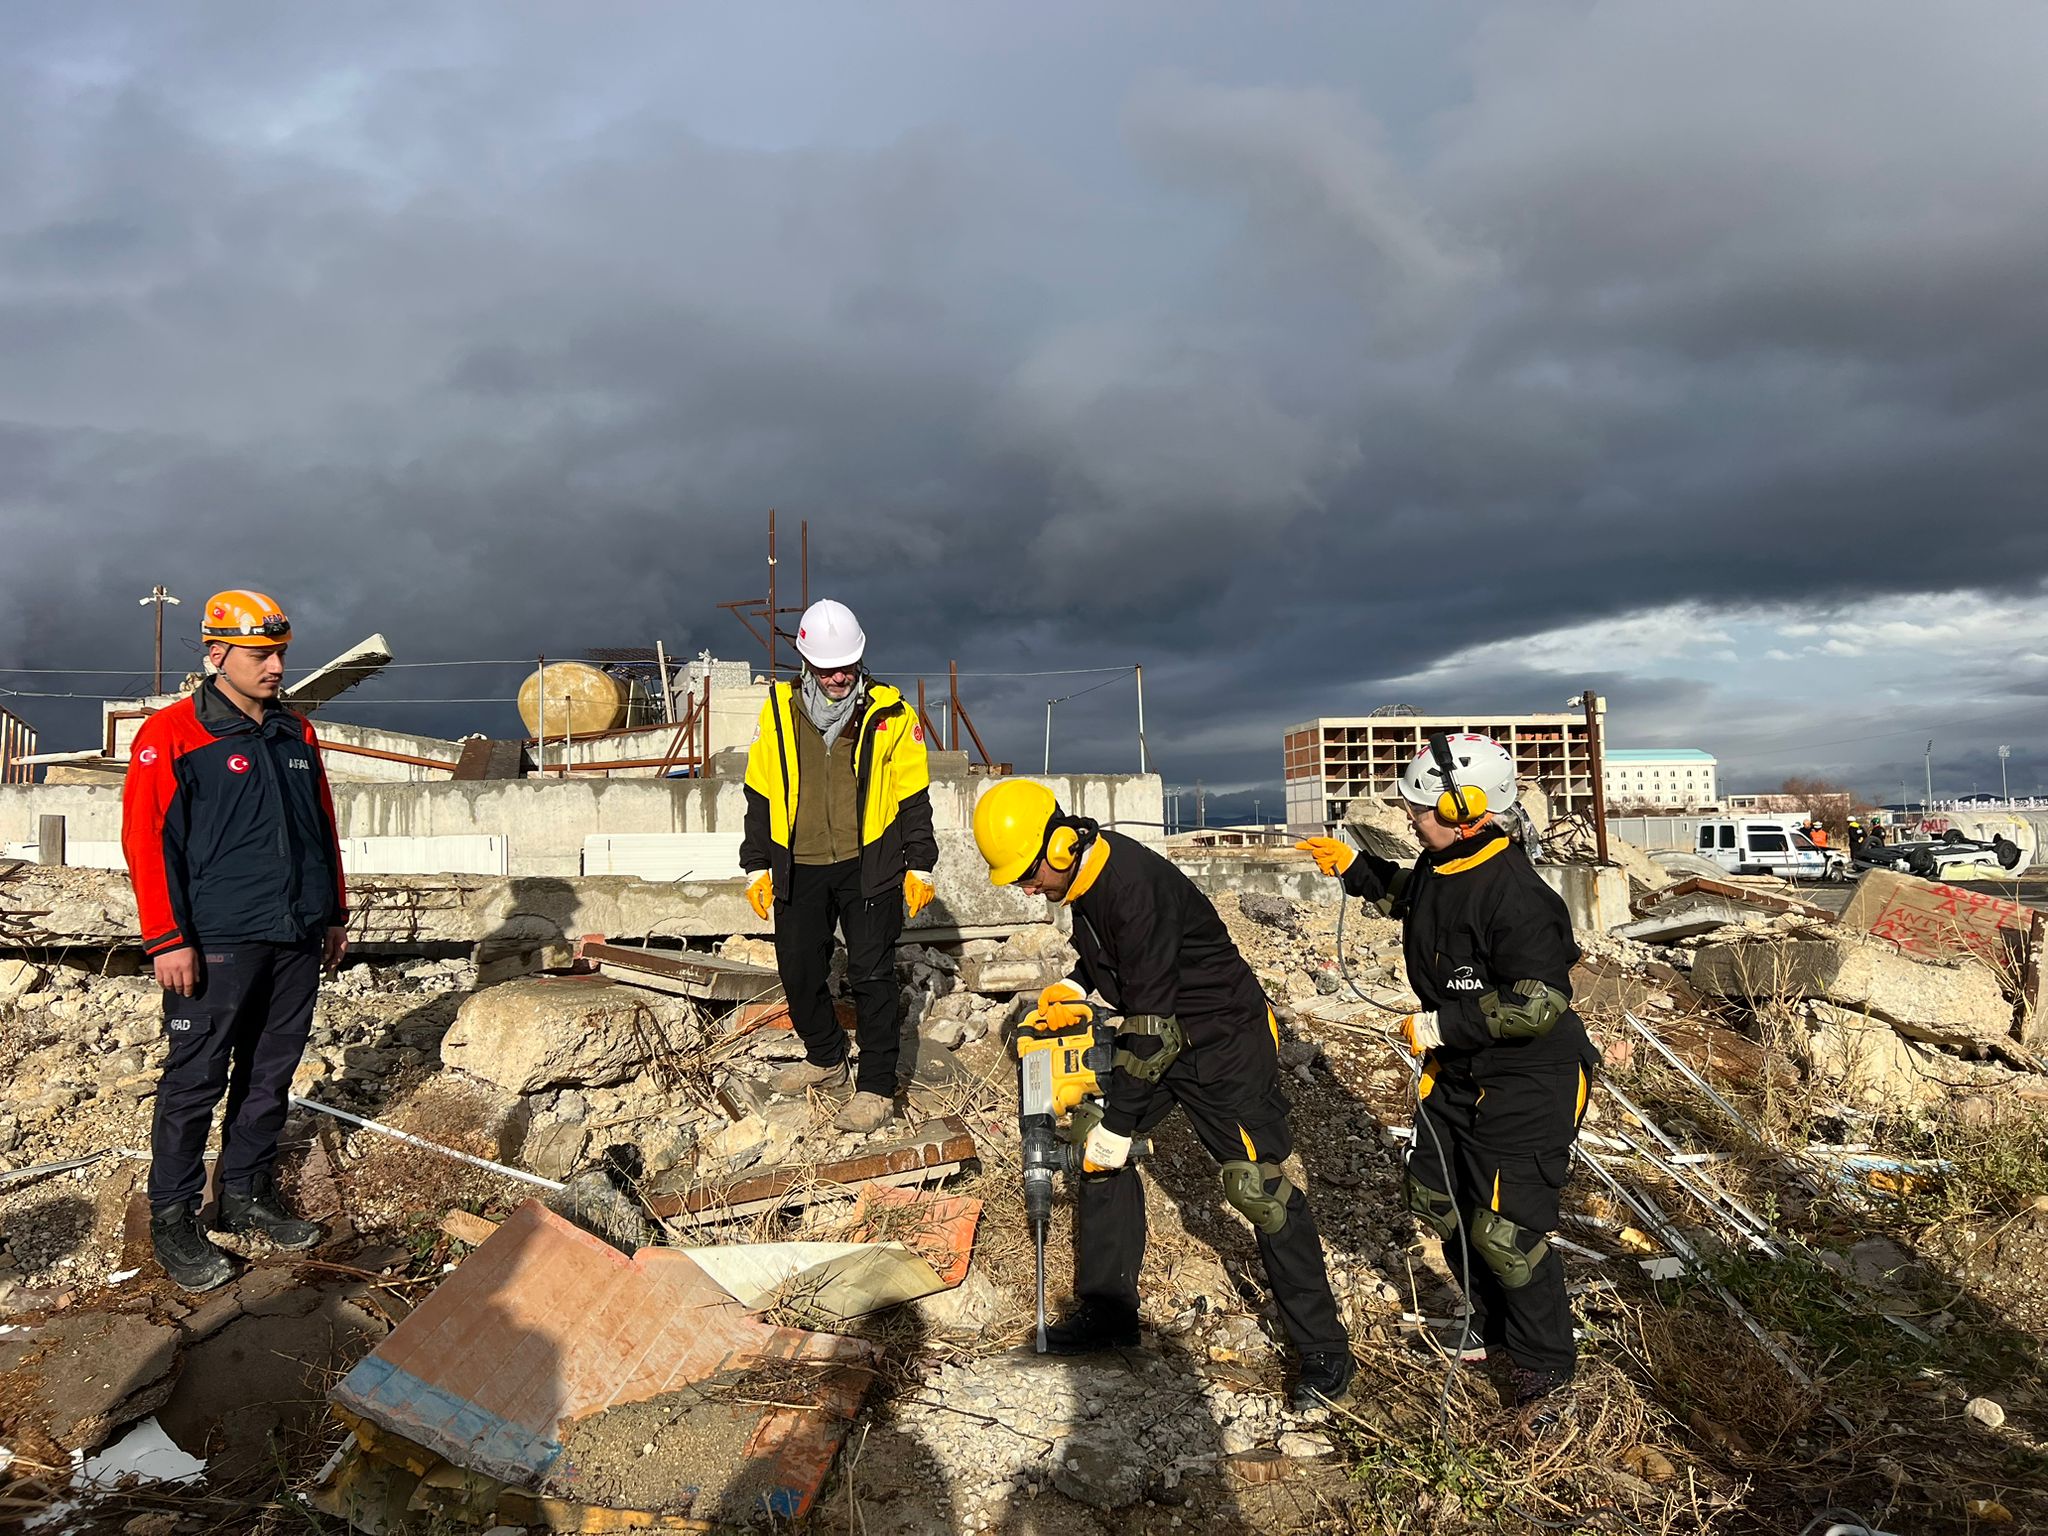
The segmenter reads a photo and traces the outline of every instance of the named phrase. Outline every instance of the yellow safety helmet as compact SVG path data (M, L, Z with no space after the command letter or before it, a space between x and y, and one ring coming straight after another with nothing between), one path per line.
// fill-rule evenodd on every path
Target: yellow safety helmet
M1045 850L1048 828L1060 810L1055 795L1047 786L1027 779L1005 778L994 784L978 800L973 811L973 829L977 847L990 868L992 886L1012 885L1032 870Z
M290 621L276 602L265 594L248 588L219 592L209 599L202 612L202 642L257 647L287 644L291 637Z

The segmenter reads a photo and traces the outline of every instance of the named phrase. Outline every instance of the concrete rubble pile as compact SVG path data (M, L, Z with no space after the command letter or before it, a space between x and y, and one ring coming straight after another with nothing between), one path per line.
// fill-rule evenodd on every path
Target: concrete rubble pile
M598 1506L649 1513L629 1465L566 1484L512 1455L478 1466L415 1411L437 1392L473 1403L405 1320L486 1281L527 1307L519 1246L558 1254L639 1307L715 1306L747 1349L810 1356L859 1373L806 1397L784 1382L754 1395L791 1405L786 1423L709 1412L703 1395L739 1367L698 1362L661 1390L626 1386L627 1366L575 1357L588 1420L518 1419L533 1403L493 1407L536 1445L599 1467L598 1418L685 1470L723 1435L775 1441L777 1517L816 1507L834 1524L850 1513L827 1474L849 1431L863 1444L862 1521L973 1530L1000 1527L1027 1500L1072 1526L1149 1501L1192 1527L1266 1478L1318 1476L1337 1448L1328 1416L1285 1412L1283 1355L1247 1227L1224 1203L1207 1155L1170 1124L1141 1173L1151 1193L1143 1359L1053 1362L1012 1352L1028 1333L1028 1259L1015 1203L1017 1143L1011 1028L1075 959L1058 921L900 945L902 1117L867 1137L835 1131L833 1097L774 1098L765 1080L802 1053L759 929L649 942L643 932L571 938L558 920L400 942L391 908L365 914L383 941L324 987L285 1135L287 1188L332 1234L312 1266L253 1249L242 1277L215 1297L179 1297L155 1269L136 1213L162 1042L156 986L141 968L119 882L51 869L17 878L0 914L0 1318L0 1384L46 1383L0 1400L0 1435L57 1466L151 1415L190 1454L240 1466L282 1424L326 1423L328 1386L353 1437L315 1496L450 1512L463 1476L495 1479L490 1512L568 1528ZM1789 1030L1799 1070L1862 1109L1974 1099L2048 1103L2039 1008L2041 923L2027 908L1884 872L1868 875L1839 918L1772 884L1689 876L1625 856L1622 869L1549 868L1580 923L1576 993L1611 1063L1623 1066L1651 1037L1741 1087L1776 1069L1764 1042ZM1360 1346L1408 1350L1455 1306L1440 1249L1401 1212L1397 1189L1410 1079L1383 1032L1410 1007L1398 924L1354 902L1344 912L1339 964L1337 890L1296 853L1197 853L1182 863L1207 888L1274 1005L1318 1218L1346 1322ZM820 1301L827 1286L876 1301L912 1331L878 1401L870 1346ZM304 1362L224 1437L218 1386L229 1351ZM945 1244L918 1247L899 1208L957 1197ZM402 1278L424 1233L451 1277ZM577 1308L557 1294L562 1349L581 1349ZM654 1509L655 1523L701 1517L705 1505ZM756 1265L744 1283L719 1266L735 1253ZM576 913L601 902L565 880ZM866 1262L892 1249L888 1284ZM1399 853L1392 820L1371 833Z

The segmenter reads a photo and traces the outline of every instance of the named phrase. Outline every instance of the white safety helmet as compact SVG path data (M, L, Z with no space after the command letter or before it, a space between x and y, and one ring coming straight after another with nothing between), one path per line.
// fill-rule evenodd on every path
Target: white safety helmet
M1464 800L1464 814L1460 814L1433 747L1427 744L1402 773L1398 786L1402 799L1413 806L1437 809L1445 821L1470 824L1487 814L1505 812L1517 799L1515 767L1510 752L1486 736L1463 732L1446 737L1453 779Z
M812 667L826 670L853 665L861 660L865 647L865 633L851 610L836 600L822 599L807 607L800 619L796 641L798 652Z

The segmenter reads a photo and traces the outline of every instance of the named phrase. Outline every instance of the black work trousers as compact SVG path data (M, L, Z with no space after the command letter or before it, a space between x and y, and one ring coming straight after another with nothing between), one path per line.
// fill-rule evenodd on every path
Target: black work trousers
M895 973L895 947L903 925L903 896L896 886L872 900L863 896L860 858L827 866L794 865L787 899L776 902L774 938L778 969L795 1027L813 1065L831 1065L847 1059L848 1047L828 990L835 925L844 935L847 951L847 974L857 1013L857 1091L894 1098L900 1043L900 996Z
M1434 1054L1425 1060L1418 1121L1408 1161L1408 1177L1428 1190L1454 1199L1460 1225L1445 1242L1445 1260L1462 1284L1469 1273L1473 1322L1490 1349L1504 1347L1514 1365L1568 1379L1574 1374L1576 1354L1572 1317L1562 1262L1549 1245L1521 1284L1507 1285L1474 1238L1474 1218L1488 1211L1514 1225L1506 1236L1524 1257L1556 1229L1571 1150L1591 1086L1590 1067L1570 1060L1488 1075L1483 1083L1463 1071L1441 1068Z
M1086 1175L1078 1179L1075 1242L1076 1298L1136 1317L1139 1299L1138 1282L1147 1236L1143 1187L1134 1167L1103 1175ZM1287 1100L1271 1085L1248 1096L1197 1081L1185 1056L1155 1085L1136 1134L1151 1132L1177 1106L1185 1113L1200 1142L1219 1164L1237 1159L1276 1164L1293 1152ZM1281 1322L1300 1354L1347 1350L1348 1342L1329 1283L1320 1236L1304 1193L1295 1189L1288 1201L1286 1222L1275 1236L1254 1229L1258 1248ZM1267 1193L1275 1192L1278 1183L1268 1180Z
M275 1164L291 1083L310 1033L323 958L321 937L294 944L251 942L202 948L199 987L189 999L166 990L162 1007L169 1049L155 1100L148 1193L154 1211L180 1202L197 1205L205 1187L204 1155L213 1111L227 1094L219 1173L221 1188L243 1189Z

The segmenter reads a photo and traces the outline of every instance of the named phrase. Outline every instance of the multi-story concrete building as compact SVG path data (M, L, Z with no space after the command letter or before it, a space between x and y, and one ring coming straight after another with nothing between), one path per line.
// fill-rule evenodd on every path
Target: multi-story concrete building
M1320 718L1291 727L1284 736L1284 781L1289 830L1307 834L1342 820L1353 799L1396 799L1399 774L1434 734L1470 732L1489 736L1511 750L1522 785L1536 785L1548 798L1553 816L1592 808L1592 759L1587 721L1581 713L1497 715L1431 715L1391 711L1366 717Z
M1607 749L1603 753L1603 781L1607 806L1611 813L1644 809L1691 810L1718 804L1716 757L1697 749Z

